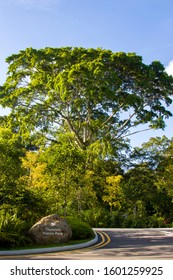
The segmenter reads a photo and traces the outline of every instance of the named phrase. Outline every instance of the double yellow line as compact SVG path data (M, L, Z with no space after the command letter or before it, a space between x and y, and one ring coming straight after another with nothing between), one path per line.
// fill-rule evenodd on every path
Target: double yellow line
M81 249L82 251L85 250L98 249L103 247L110 243L111 240L108 234L104 232L98 231L96 232L99 236L100 234L101 240L98 244L91 246L87 248Z
M104 232L99 231L95 232L101 237L101 241L98 244L84 248L73 250L61 252L58 252L64 254L74 253L78 253L87 252L92 250L99 249L105 246L110 243L111 240L108 234Z
M69 254L77 253L88 252L92 250L99 249L105 246L110 243L111 240L108 234L102 231L96 231L97 234L101 237L101 241L98 244L84 248L72 250L59 252L58 254L64 254L62 255L66 254L64 255L71 253Z

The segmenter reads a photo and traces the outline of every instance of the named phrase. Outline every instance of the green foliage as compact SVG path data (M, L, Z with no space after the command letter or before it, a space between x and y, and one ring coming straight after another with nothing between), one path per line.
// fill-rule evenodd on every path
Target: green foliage
M86 239L94 237L94 233L92 229L87 223L80 220L79 219L68 216L66 219L70 226L72 230L72 238L73 240L77 240Z
M28 227L27 223L18 218L17 215L9 211L8 212L4 210L0 210L0 248L12 248L17 247L21 245L23 245L29 242L31 242L30 241L26 234Z
M105 208L100 206L101 207L96 206L96 207L91 208L81 212L80 215L81 219L85 221L87 223L92 227L110 227L111 223L111 218L110 211L106 209Z
M10 107L12 111L8 119L10 124L18 129L24 138L29 138L31 131L40 144L45 136L48 141L52 140L56 141L56 133L60 131L65 134L70 135L69 140L73 140L73 144L79 148L84 150L94 144L100 143L104 153L106 152L104 146L108 143L109 150L122 145L122 139L131 132L131 127L135 128L140 124L146 123L152 128L164 128L165 125L164 120L172 115L165 107L171 104L173 77L168 75L164 70L163 65L159 62L154 61L149 66L144 64L141 57L133 53L114 53L109 50L97 49L73 48L67 47L65 48L47 48L38 50L31 48L22 51L7 58L7 62L9 65L6 81L0 90L0 102L2 106Z
M145 228L149 227L147 225L147 217L145 215L141 217L142 216L136 217L135 217L132 215L125 219L121 225L122 228Z
M0 159L1 157L0 164L0 190L3 190L8 186L14 187L15 182L18 178L20 176L20 172L22 172L21 167L20 156L24 155L23 154L23 150L18 135L14 134L9 128L0 127Z
M6 82L0 88L0 105L12 108L9 116L0 119L0 206L2 226L1 239L9 246L21 243L18 233L23 238L23 225L28 227L38 219L48 214L55 213L66 216L71 215L78 217L93 227L147 227L164 226L164 220L172 224L173 210L173 151L172 140L163 137L152 138L140 148L130 149L128 137L137 126L145 123L152 129L165 128L165 119L173 115L166 109L172 102L173 77L167 75L162 64L156 60L149 65L144 64L141 57L133 53L114 53L108 50L76 48L48 48L36 50L29 48L7 58L9 65ZM68 218L72 225L74 239L87 238L92 235L91 229L80 221ZM15 220L16 228L16 236L12 228Z
M148 220L147 227L152 228L161 228L168 227L168 226L164 217L159 217L156 215L154 215L148 218Z
M148 167L149 167L152 169L156 169L157 167L164 158L165 157L165 153L171 142L172 141L165 136L161 137L149 138L151 139L147 142L142 144L143 145L139 148L137 147L132 150L134 151L131 151L130 160L131 166L138 164L146 163Z
M123 192L120 186L120 183L122 179L122 176L120 175L116 175L118 176L110 176L106 178L106 183L105 187L104 192L105 193L103 197L102 196L103 201L108 203L110 207L110 208L111 213L113 208L117 209L117 210L121 208L121 206L123 203Z
M164 154L162 158L159 163L158 168L158 172L157 185L160 190L166 190L173 199L173 139L171 139L171 140L168 147L164 150Z

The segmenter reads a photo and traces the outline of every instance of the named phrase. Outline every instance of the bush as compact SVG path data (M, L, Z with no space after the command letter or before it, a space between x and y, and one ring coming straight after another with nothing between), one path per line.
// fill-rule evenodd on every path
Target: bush
M19 246L24 245L30 241L26 235L26 230L27 226L26 222L19 219L16 214L8 212L7 212L4 210L0 210L0 248L11 249Z
M148 218L148 223L147 227L152 228L158 228L167 227L167 224L164 223L165 219L161 217L158 217L155 215L151 216Z
M78 219L71 217L65 217L65 218L69 224L72 230L72 239L75 240L81 240L88 239L94 237L94 233L91 227L86 223Z
M89 209L81 212L80 214L82 219L83 220L87 223L92 227L109 227L109 226L111 222L111 216L109 211L104 209L100 207L98 207L94 209Z

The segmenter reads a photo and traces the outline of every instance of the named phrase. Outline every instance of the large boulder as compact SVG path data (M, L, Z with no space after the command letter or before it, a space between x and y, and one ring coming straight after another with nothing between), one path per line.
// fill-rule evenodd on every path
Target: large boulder
M71 228L65 219L61 218L56 214L52 214L54 215L50 215L43 218L38 222L32 226L32 228L28 231L30 237L34 242L35 243L39 245L43 245L56 244L65 243L70 240L72 236L72 232Z

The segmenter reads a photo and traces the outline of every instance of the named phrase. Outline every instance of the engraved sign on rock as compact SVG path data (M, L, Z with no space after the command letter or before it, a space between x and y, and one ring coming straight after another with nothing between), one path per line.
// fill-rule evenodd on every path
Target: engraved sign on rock
M29 235L32 240L37 244L42 245L54 244L65 243L69 241L72 236L72 232L70 227L66 220L60 217L56 214L52 214L54 215L50 215L43 218L38 222L32 226L32 227L29 231Z

